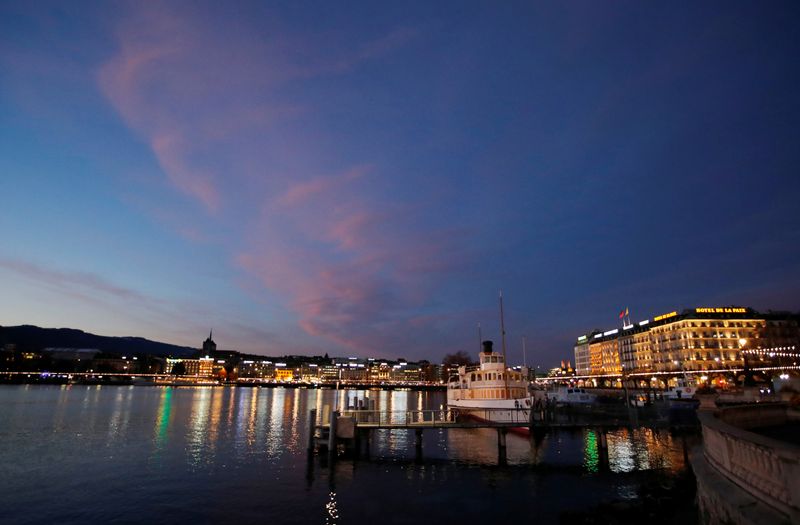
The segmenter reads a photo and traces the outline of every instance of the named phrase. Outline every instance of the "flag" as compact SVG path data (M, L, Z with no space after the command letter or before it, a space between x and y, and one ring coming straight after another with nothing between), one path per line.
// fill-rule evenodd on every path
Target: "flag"
M625 316L628 316L629 315L629 311L628 307L626 307L625 312Z
M622 310L621 312L620 310L619 317L621 319L623 319L626 314L626 310Z

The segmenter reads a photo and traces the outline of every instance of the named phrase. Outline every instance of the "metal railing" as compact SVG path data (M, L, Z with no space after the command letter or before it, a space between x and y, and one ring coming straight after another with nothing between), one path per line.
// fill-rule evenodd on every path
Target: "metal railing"
M364 410L352 410L340 411L340 417L353 418L358 425L371 424L383 426L408 426L412 425L416 426L425 424L434 425L438 423L451 423L455 422L458 416L458 412L448 409L441 410L420 410L398 411ZM328 423L324 420L323 424Z
M340 417L354 419L358 425L395 427L446 426L506 426L511 425L528 426L530 422L530 412L528 408L506 409L446 408L448 409L430 410L384 411L376 410L352 410L340 411ZM319 420L319 424L326 425L330 422L324 419L324 414Z

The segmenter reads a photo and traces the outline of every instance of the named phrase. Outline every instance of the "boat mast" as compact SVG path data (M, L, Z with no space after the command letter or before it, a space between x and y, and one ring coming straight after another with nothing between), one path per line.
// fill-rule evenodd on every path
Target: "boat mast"
M523 360L523 367L527 367L526 354L526 336L523 336L522 339Z
M504 368L503 373L505 389L505 398L510 400L508 381L508 364L506 358L506 335L504 323L504 316L503 303L502 290L500 290L499 295L500 310L501 330L501 335L502 349L504 361Z

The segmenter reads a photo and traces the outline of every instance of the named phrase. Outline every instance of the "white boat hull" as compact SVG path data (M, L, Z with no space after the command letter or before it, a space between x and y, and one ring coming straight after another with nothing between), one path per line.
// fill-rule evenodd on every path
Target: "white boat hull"
M530 416L531 400L528 398L509 400L450 400L447 407L458 412L459 417L466 417L482 421L496 423L519 423L526 426L529 424Z

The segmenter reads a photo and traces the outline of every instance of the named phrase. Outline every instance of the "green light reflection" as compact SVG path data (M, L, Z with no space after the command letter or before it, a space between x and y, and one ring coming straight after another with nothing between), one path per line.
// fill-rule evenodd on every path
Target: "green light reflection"
M592 430L588 430L585 434L584 459L584 465L588 472L595 473L599 472L599 450L596 431Z

